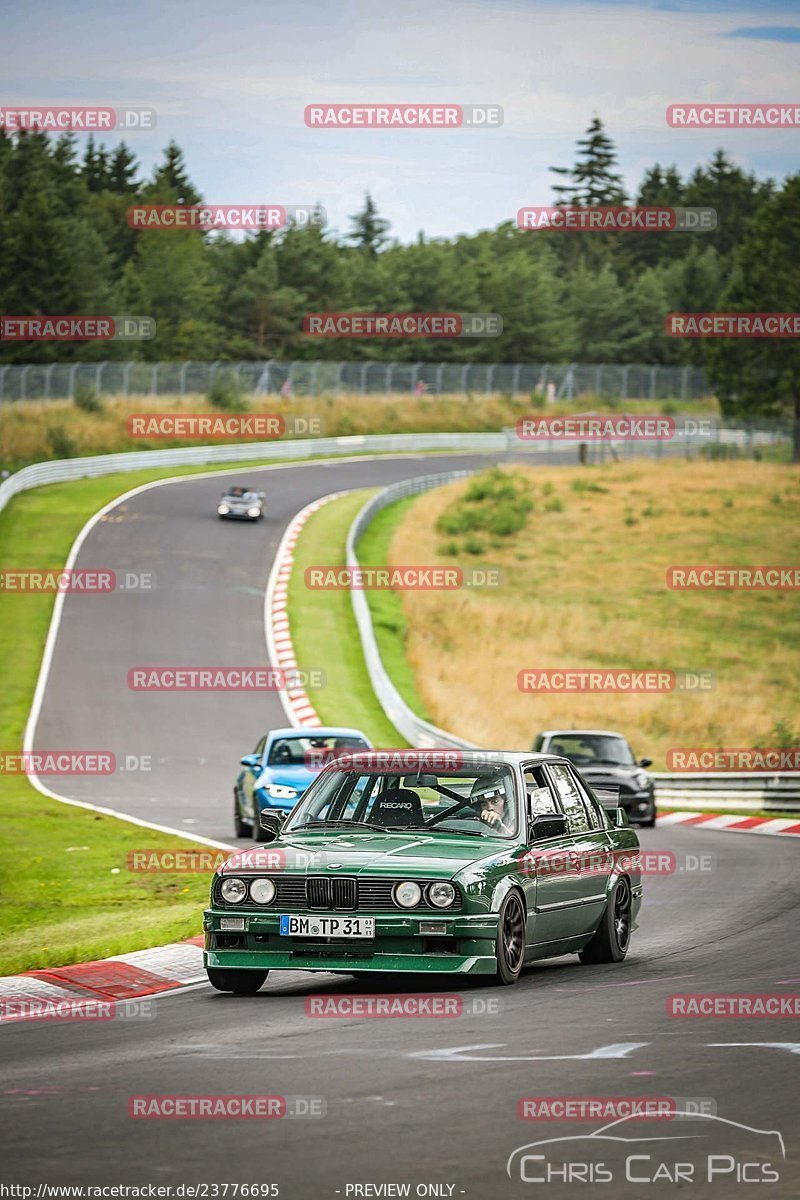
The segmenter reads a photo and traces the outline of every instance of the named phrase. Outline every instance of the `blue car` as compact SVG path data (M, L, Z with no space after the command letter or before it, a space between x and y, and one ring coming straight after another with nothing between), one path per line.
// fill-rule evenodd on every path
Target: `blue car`
M268 835L260 828L259 815L264 808L289 812L330 759L338 751L372 749L371 742L357 729L337 727L299 728L289 727L273 730L260 739L254 751L241 759L243 769L234 784L234 827L237 838L251 837L257 842L268 841Z

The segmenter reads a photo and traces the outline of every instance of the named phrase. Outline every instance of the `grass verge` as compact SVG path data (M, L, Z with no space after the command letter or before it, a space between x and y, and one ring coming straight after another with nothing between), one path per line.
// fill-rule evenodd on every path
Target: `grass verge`
M423 702L436 723L482 745L527 748L538 730L548 728L617 728L627 734L637 754L648 754L663 771L669 748L796 746L800 737L800 700L796 685L800 662L800 596L797 592L669 590L665 579L668 566L686 564L752 565L794 563L800 552L800 474L796 468L765 463L664 461L659 464L620 463L588 468L508 468L533 505L519 529L501 496L493 506L465 499L470 482L458 482L416 498L390 540L389 565L417 562L468 565L483 555L501 569L503 587L402 595L409 660ZM620 668L710 672L712 687L642 694L521 692L516 681L521 669L544 668Z
M339 436L423 432L480 432L500 430L543 408L543 396L496 394L439 395L330 393L317 396L266 396L242 401L242 410L282 415L286 418L287 436L292 436L294 417L304 422L298 436ZM213 408L205 394L147 396L103 397L95 410L87 411L68 400L24 401L0 404L0 463L11 469L43 460L135 450L166 448L195 444L185 439L141 439L128 435L125 419L132 414L153 412L202 413L224 416L226 411ZM616 406L607 399L584 394L571 402L564 401L548 410L548 416L587 411L613 411ZM653 412L653 401L635 400L624 403L625 412ZM710 399L690 406L692 416L716 412L716 403ZM674 401L662 404L665 412L676 412ZM235 442L242 438L232 437L224 440Z
M144 845L187 850L191 842L148 831L113 818L59 803L39 794L23 776L0 773L0 894L0 974L84 961L197 935L210 881L207 874L155 875L127 871L127 852ZM123 492L155 479L209 470L205 467L141 471L38 488L15 497L0 514L0 565L5 568L62 567L78 531L94 512ZM0 590L0 652L4 666L4 684L0 697L0 752L20 750L53 608L53 596L13 594Z

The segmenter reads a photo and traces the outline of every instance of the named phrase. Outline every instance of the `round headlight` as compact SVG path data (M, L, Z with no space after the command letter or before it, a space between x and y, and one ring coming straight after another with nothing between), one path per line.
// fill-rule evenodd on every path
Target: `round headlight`
M404 908L412 908L418 905L421 899L422 895L421 889L417 883L410 881L406 881L397 884L393 890L393 896L395 903Z
M252 507L248 509L248 516L255 517L259 516L260 510L258 507Z
M246 886L243 880L233 877L225 879L221 885L220 890L221 897L228 903L235 904L241 903L244 899L246 895Z
M270 879L260 878L252 881L250 885L250 896L253 902L259 904L269 904L273 900L276 890L275 883Z
M447 882L435 882L429 886L427 893L427 897L431 905L440 908L445 908L449 907L454 903L456 896L456 891L453 885Z
M218 504L218 514L222 515L226 515L229 511L229 506L225 504Z

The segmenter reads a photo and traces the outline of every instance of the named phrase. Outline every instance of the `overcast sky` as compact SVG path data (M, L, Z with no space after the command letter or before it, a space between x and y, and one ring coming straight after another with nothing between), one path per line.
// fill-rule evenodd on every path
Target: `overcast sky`
M685 131L667 128L664 112L670 103L686 101L800 101L800 0L329 0L141 0L134 4L108 0L28 0L21 6L0 0L0 105L144 105L158 110L156 133L134 133L127 139L148 173L170 137L184 148L193 181L209 202L303 204L319 200L333 225L343 230L368 189L400 240L478 231L515 216L518 207L552 202L550 165L572 163L575 142L597 112L619 148L621 172L631 190L652 162L673 163L686 173L721 144L742 167L779 178L798 170L799 130ZM505 108L504 125L493 130L311 130L303 124L304 107L316 101L495 103Z

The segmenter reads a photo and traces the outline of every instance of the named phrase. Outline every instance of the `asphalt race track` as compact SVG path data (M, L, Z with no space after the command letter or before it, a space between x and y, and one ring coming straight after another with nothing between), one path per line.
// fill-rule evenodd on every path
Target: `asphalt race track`
M797 952L798 848L794 839L663 827L640 835L645 848L674 851L678 870L645 880L645 902L628 961L617 967L582 967L575 957L533 967L513 989L418 980L367 981L322 974L272 975L256 998L222 996L202 984L147 1002L152 1016L82 1024L23 1022L0 1029L4 1066L0 1097L4 1147L0 1176L5 1183L128 1184L276 1183L284 1199L403 1194L354 1189L354 1185L411 1184L410 1193L483 1199L540 1195L542 1187L505 1168L512 1151L537 1140L589 1133L604 1122L534 1122L518 1119L521 1097L650 1096L706 1101L727 1124L715 1123L715 1153L731 1156L727 1175L683 1183L682 1195L795 1197L800 1177L800 1102L793 1023L782 1019L682 1019L667 1015L666 1000L673 993L792 993L800 980ZM53 791L231 842L231 787L239 758L268 726L285 719L277 698L264 694L158 695L129 693L124 680L130 665L263 665L263 593L272 554L290 517L313 498L343 488L373 485L479 460L422 458L307 465L246 475L268 491L268 518L258 527L221 522L213 515L220 479L191 479L138 494L94 527L76 565L155 572L154 591L100 598L67 596L35 747L111 748L119 755L152 755L153 770L123 772L109 781L48 779ZM265 1094L324 1101L325 1115L262 1121L133 1120L127 1115L129 1096ZM305 999L320 992L365 994L390 990L460 995L463 1014L442 1019L320 1019L306 1014ZM639 1142L636 1182L594 1183L605 1196L658 1196L677 1185L641 1183L660 1161L681 1162L680 1152ZM779 1183L736 1183L736 1170L752 1182L768 1157L779 1170ZM587 1195L590 1184L550 1182L552 1196ZM786 1162L765 1151L767 1137L752 1130L783 1134ZM659 1122L658 1137L677 1137L683 1121Z

